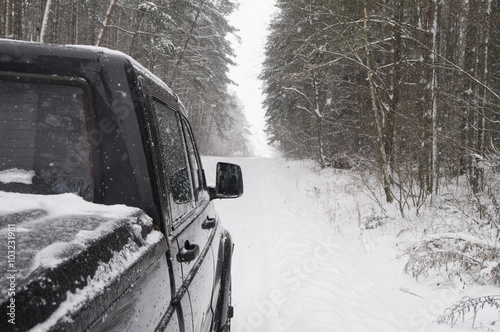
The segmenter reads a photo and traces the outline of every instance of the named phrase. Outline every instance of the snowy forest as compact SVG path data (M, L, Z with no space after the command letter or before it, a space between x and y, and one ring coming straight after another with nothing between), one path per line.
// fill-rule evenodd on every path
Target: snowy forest
M327 214L334 219L345 208L345 218L362 234L366 231L394 232L403 245L396 247L405 261L404 272L416 279L440 277L438 284L461 290L478 284L494 290L486 295L459 299L440 316L440 322L455 324L471 312L474 317L483 308L493 309L497 325L500 306L500 87L500 0L275 0L277 9L269 27L260 77L262 81L269 143L288 159L286 166L245 158L255 175L247 187L263 185L254 191L267 194L251 208L261 214L249 215L242 237L253 226L257 235L241 251L249 250L254 241L266 237L262 219L271 219L273 227L283 226L285 231L305 229L320 209L314 204L325 203ZM237 0L160 0L144 1L122 0L0 0L0 38L59 44L79 44L108 47L129 54L167 83L183 100L202 155L250 156L249 127L239 98L230 91L229 68L235 64L235 54L229 36L238 37L238 32L227 19L237 8ZM302 182L286 177L304 160L317 166L318 179L308 175ZM371 211L348 198L352 193L372 202L378 209ZM351 175L364 184L349 191L340 182ZM237 262L243 267L258 265L258 260L249 255L249 260ZM289 209L295 213L279 224L280 213ZM300 210L306 196L318 200ZM239 205L232 220L243 217ZM290 228L292 217L303 223ZM332 302L337 301L339 290L335 289ZM270 206L262 213L262 201ZM396 291L416 295L402 288ZM281 186L274 197L269 193ZM303 196L292 194L296 188ZM281 247L275 252L285 255ZM310 248L317 244L315 236Z
M0 0L0 37L57 44L77 44L101 46L121 51L133 57L167 83L179 96L187 110L189 119L198 138L201 153L213 155L247 155L251 152L248 140L248 125L245 119L242 106L236 96L228 91L228 86L232 83L228 76L229 67L233 65L233 49L227 36L237 32L228 22L228 16L235 10L235 2L228 0L182 0L176 1L160 0L152 1L114 0L105 1L89 0Z
M321 167L362 170L367 183L374 177L378 178L383 192L379 202L383 216L387 203L395 204L408 223L401 232L419 230L423 238L406 249L408 260L405 271L417 278L428 275L430 270L439 271L453 279L458 276L464 284L479 284L500 285L500 272L498 248L500 237L500 191L498 171L500 163L500 0L385 0L381 1L359 0L277 0L278 12L271 23L261 78L264 82L267 131L271 142L291 158L306 158L316 160ZM461 303L449 311L451 321L467 311L474 311L487 303L496 308L500 307L499 296ZM422 225L426 213L432 220ZM450 220L450 212L459 214Z
M277 1L280 12L273 21L266 49L266 59L261 76L265 83L268 132L271 138L288 156L314 159L324 166L350 167L376 161L383 176L388 202L400 195L389 188L394 181L404 193L419 188L419 197L439 190L440 180L466 173L475 192L484 189L484 175L479 164L483 161L498 156L500 108L500 1L438 0L409 1L399 0L375 1L360 0L332 1L325 0L297 1Z

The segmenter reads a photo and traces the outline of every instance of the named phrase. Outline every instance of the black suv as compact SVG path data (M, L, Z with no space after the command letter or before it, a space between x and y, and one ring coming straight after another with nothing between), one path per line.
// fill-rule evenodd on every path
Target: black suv
M217 198L236 198L243 194L241 167L227 163L217 164L215 188L207 187L203 168L185 110L175 94L161 80L125 54L102 48L78 46L61 46L0 40L0 241L2 277L0 291L1 314L0 331L22 331L34 328L45 330L150 331L228 331L232 315L230 274L233 245L230 235L222 226L211 201Z

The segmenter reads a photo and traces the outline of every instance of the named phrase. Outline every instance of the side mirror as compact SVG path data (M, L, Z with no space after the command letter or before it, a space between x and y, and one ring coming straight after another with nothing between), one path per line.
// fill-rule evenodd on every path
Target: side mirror
M242 196L243 192L243 181L242 172L240 166L234 164L218 162L216 172L216 188L210 188L210 199L221 198L236 198Z

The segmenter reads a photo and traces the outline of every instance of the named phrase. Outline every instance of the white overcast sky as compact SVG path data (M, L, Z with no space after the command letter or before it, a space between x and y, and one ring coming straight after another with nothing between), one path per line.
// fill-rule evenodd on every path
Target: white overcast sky
M263 131L265 126L264 117L264 111L262 105L262 82L257 79L261 71L261 64L264 58L264 47L268 31L267 28L275 9L274 4L274 0L238 0L239 4L239 8L230 18L230 23L239 30L238 34L241 39L241 43L232 42L236 55L236 67L231 68L230 75L231 79L239 86L230 87L235 90L243 105L247 119L250 124L255 148L255 154L263 156L269 156L270 152L267 146L265 136Z

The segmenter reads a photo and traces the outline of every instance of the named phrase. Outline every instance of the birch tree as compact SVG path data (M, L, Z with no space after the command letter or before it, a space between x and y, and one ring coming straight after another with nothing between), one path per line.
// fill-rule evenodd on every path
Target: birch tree
M389 172L389 168L384 141L382 125L380 120L376 97L375 96L375 90L372 76L370 60L371 55L369 46L368 45L368 16L366 2L365 0L363 9L364 11L364 18L363 22L364 30L364 45L366 57L366 61L367 75L369 84L371 101L373 116L376 126L378 138L378 145L382 167L383 175L383 185L387 202L392 203L393 198L390 186Z
M96 46L101 46L105 35L112 18L113 13L116 7L117 0L111 0L110 3L109 7L105 16L105 19L103 23L97 38L97 41Z
M438 152L438 135L437 131L438 113L438 65L439 41L438 21L440 18L440 12L441 0L434 0L434 11L432 29L432 53L431 57L432 61L431 96L432 104L432 142L431 173L430 190L437 190L438 186L437 164Z
M48 28L49 20L52 9L52 5L53 1L51 0L47 0L44 12L42 24L40 31L40 35L39 39L41 43L44 43Z

